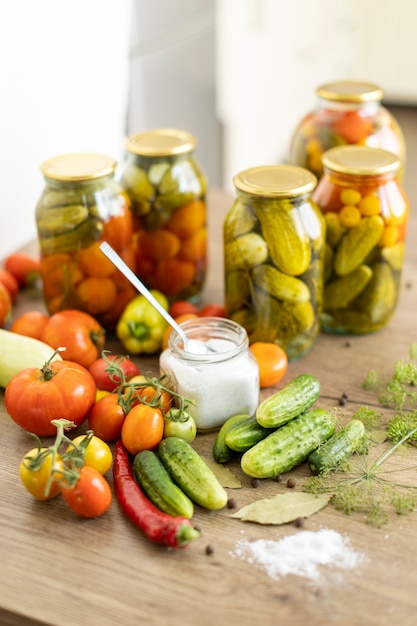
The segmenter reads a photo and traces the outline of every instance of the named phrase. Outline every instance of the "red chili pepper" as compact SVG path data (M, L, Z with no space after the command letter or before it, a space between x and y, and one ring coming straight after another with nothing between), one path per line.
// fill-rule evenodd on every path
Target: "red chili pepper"
M193 527L191 521L181 516L171 516L159 510L145 495L133 476L128 453L120 439L115 444L113 469L115 493L120 506L129 519L141 529L150 540L161 543L173 548L184 547L192 540L200 536L199 531Z

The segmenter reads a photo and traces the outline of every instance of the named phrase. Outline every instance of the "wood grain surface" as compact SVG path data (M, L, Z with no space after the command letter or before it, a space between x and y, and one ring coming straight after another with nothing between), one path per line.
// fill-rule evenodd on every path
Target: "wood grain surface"
M17 470L20 460L33 443L30 436L17 427L5 411L2 392L0 398L1 453L0 460L0 624L7 626L45 624L57 626L129 626L134 624L170 626L283 625L318 624L357 625L414 624L417 607L417 573L415 551L417 544L417 512L406 516L392 516L387 527L380 529L367 525L361 515L348 516L329 506L305 521L304 530L333 529L348 538L351 547L365 556L364 562L352 570L325 569L323 581L313 582L306 577L291 575L275 580L249 562L232 555L239 540L280 539L300 531L292 523L280 526L263 526L231 518L231 509L209 512L196 506L195 523L201 528L201 537L184 549L172 550L150 542L122 513L115 498L109 511L102 518L87 520L78 519L60 498L46 503L33 500L20 483ZM417 245L417 211L412 207L400 299L397 310L387 326L373 335L350 338L321 334L308 355L289 366L286 382L301 373L311 373L321 380L322 394L316 406L335 408L342 393L347 393L349 399L342 412L347 418L360 406L375 403L375 397L363 389L362 383L370 368L390 373L395 360L408 357L409 343L417 341ZM209 199L210 246L210 269L203 296L204 303L223 301L221 225L232 199L220 192L211 191ZM242 480L242 488L228 491L240 507L257 499L288 491L285 481L264 480L256 489L234 460L229 467ZM210 456L215 433L197 435L195 446L203 455ZM20 295L14 313L34 308L44 309L43 302ZM157 357L135 358L142 372L158 374ZM308 471L304 465L290 473L300 490ZM118 354L124 351L110 337L107 347ZM262 392L264 398L278 389L280 385ZM409 474L417 486L417 477L414 470Z

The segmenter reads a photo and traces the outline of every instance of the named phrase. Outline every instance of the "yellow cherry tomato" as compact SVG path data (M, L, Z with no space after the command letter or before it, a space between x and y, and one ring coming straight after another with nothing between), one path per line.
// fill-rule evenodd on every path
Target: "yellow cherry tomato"
M21 462L19 468L20 477L25 488L32 496L38 500L43 501L51 499L57 496L61 491L60 480L63 476L64 466L61 456L57 453L54 460L50 449L46 448L32 448L25 456Z
M110 468L112 466L113 458L112 452L108 444L97 436L93 435L88 444L85 450L84 464L97 470L100 474L104 475ZM83 441L87 435L79 435L73 439L74 444L79 446ZM73 447L70 443L66 451L70 453Z

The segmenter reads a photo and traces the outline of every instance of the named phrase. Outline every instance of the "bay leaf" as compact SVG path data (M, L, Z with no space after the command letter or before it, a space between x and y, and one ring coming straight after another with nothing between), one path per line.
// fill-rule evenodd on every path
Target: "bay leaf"
M277 525L287 523L293 521L299 517L305 518L309 517L323 508L330 502L331 494L318 495L301 492L290 492L282 494L278 494L270 498L261 499L243 507L238 511L232 514L231 517L262 524L272 524Z
M241 481L232 473L230 469L221 464L218 463L212 459L208 458L204 458L204 460L209 467L211 469L222 486L226 488L233 488L231 489L241 488Z

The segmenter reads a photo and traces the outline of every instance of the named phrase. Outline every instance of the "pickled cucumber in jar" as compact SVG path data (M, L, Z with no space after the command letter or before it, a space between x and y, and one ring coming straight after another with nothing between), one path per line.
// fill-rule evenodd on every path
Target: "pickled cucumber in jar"
M127 158L120 179L122 185L130 199L134 227L135 263L136 273L147 286L162 292L172 301L180 299L199 300L206 273L207 255L206 195L207 181L193 154L196 143L195 137L184 131L175 129L157 129L129 137L126 142Z
M236 198L224 222L223 228L226 312L228 316L246 329L250 343L257 341L275 342L283 348L291 361L299 358L311 348L319 330L319 317L321 312L325 234L323 217L310 196L317 182L316 178L306 170L297 166L277 165L251 168L240 173L233 180L236 190Z

